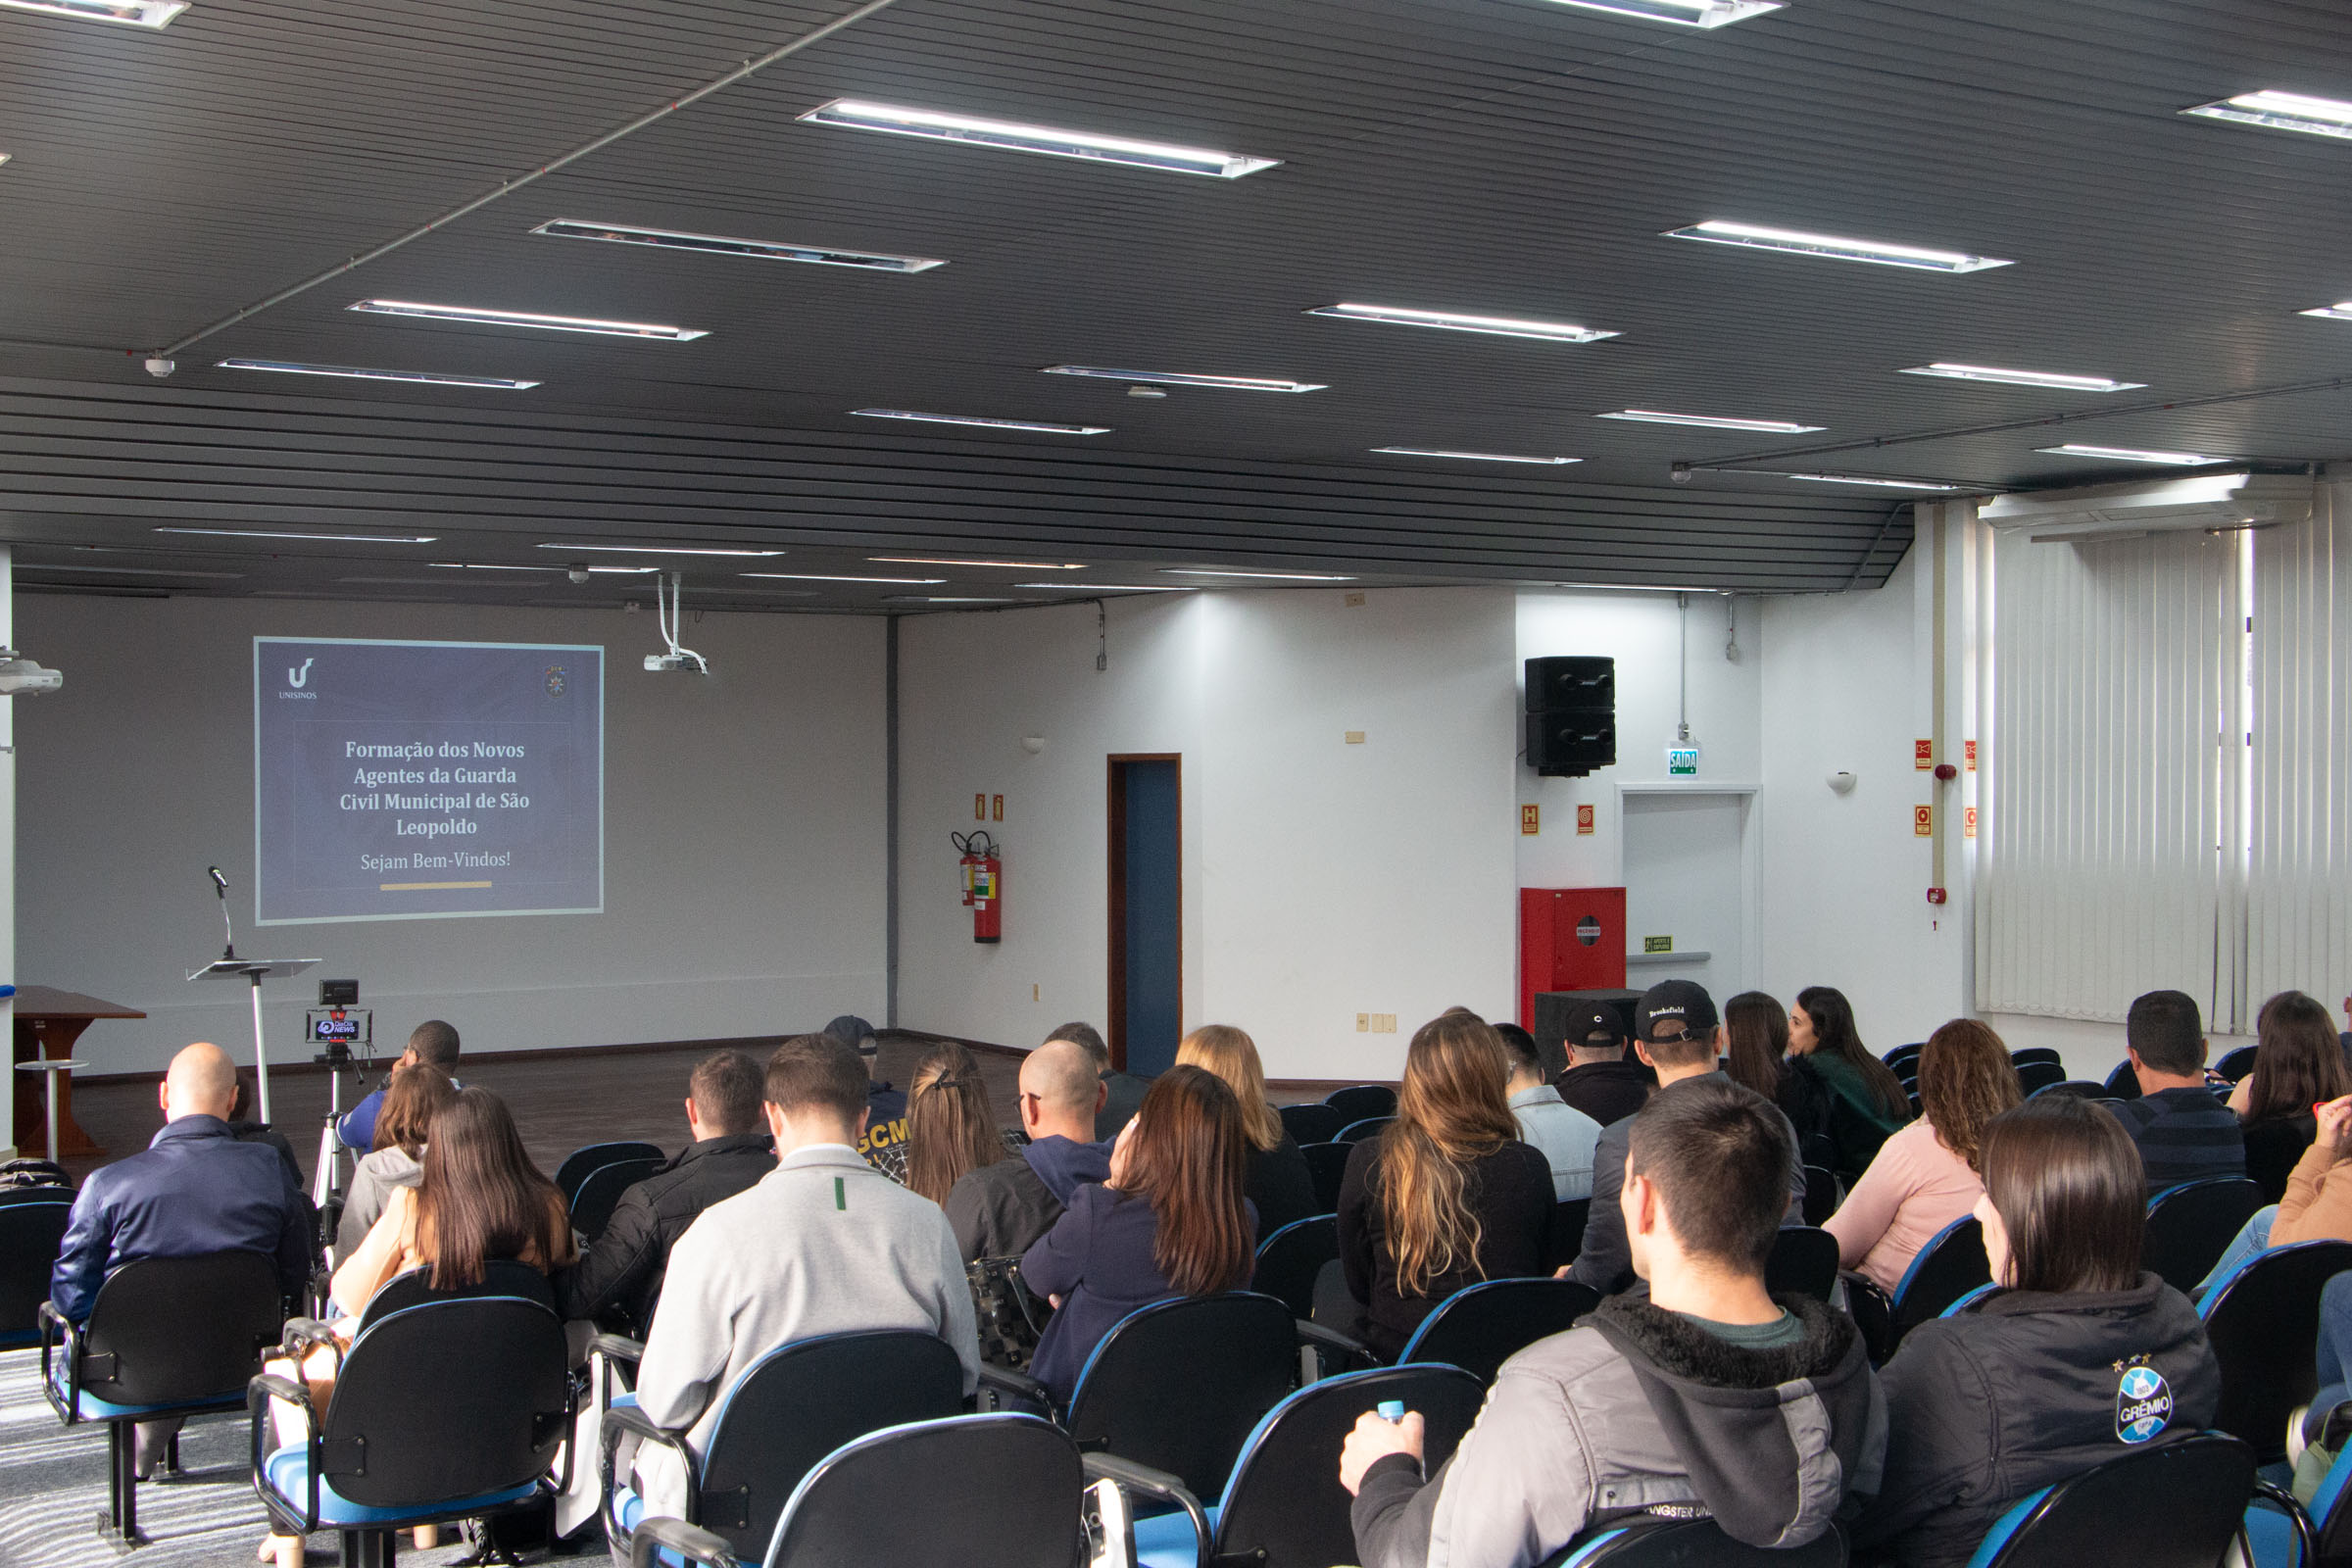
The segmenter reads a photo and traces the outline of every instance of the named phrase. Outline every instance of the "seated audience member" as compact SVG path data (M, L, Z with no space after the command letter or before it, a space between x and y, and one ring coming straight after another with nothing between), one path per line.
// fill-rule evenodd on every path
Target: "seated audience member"
M1257 1221L1244 1195L1247 1140L1239 1102L1220 1078L1199 1067L1175 1066L1158 1076L1115 1146L1108 1183L1080 1188L1054 1228L1030 1247L1020 1262L1024 1281L1056 1307L1037 1347L1032 1374L1066 1404L1092 1352L1120 1320L1146 1304L1175 1297L1211 1295L1247 1286L1253 1268Z
M1062 1024L1047 1037L1048 1042L1067 1041L1081 1046L1093 1060L1103 1088L1103 1098L1096 1119L1095 1140L1107 1148L1136 1112L1149 1087L1149 1082L1113 1067L1109 1048L1098 1030L1083 1021Z
M996 1142L996 1152L986 1161L975 1163L953 1183L942 1205L966 1264L986 1258L1017 1258L1062 1215L1062 1204L1026 1156L1042 1140L1053 1139L1057 1149L1094 1150L1093 1143L1074 1143L1072 1135L1091 1132L1095 1105L1102 1090L1085 1052L1065 1043L1032 1053L1022 1060L1017 1087L1017 1111L1028 1143L1016 1152L1005 1152L985 1088L972 1065L975 1092L940 1102L940 1111L959 1113L976 1159L980 1149L980 1126ZM927 1124L918 1117L915 1135L918 1148L927 1138Z
M416 1187L421 1176L423 1151L432 1119L458 1091L437 1067L419 1064L395 1068L374 1122L375 1147L357 1161L342 1209L335 1241L337 1261L348 1257L361 1244L386 1207L392 1190Z
M938 1335L963 1362L965 1394L975 1391L979 1361L972 1303L954 1237L939 1206L881 1175L855 1152L870 1108L868 1076L855 1049L830 1033L787 1039L766 1065L764 1114L779 1156L776 1167L752 1188L710 1206L677 1242L635 1386L640 1407L658 1425L688 1429L687 1444L705 1453L727 1391L764 1353L793 1341L854 1330L906 1329ZM650 1445L636 1455L636 1472L649 1513L679 1515L684 1501L684 1471L668 1451Z
M1413 1412L1396 1424L1367 1413L1341 1452L1340 1481L1356 1497L1351 1511L1358 1561L1367 1568L1421 1568L1425 1563L1528 1568L1607 1520L1647 1510L1709 1515L1731 1538L1759 1547L1797 1547L1829 1531L1848 1494L1872 1491L1886 1436L1880 1397L1859 1336L1845 1314L1804 1297L1772 1298L1762 1276L1782 1217L1781 1177L1792 1155L1787 1116L1752 1092L1712 1074L1663 1086L1632 1123L1627 1176L1616 1200L1637 1270L1650 1294L1615 1297L1571 1330L1540 1341L1506 1361L1473 1429L1426 1484L1420 1472L1422 1418Z
M1238 1102L1247 1140L1245 1193L1256 1211L1259 1237L1267 1237L1288 1224L1320 1213L1310 1168L1266 1097L1261 1059L1251 1038L1238 1027L1209 1024L1193 1032L1178 1046L1176 1064L1198 1066L1214 1074L1232 1090Z
M1690 981L1668 980L1650 988L1635 1010L1640 1031L1635 1050L1658 1074L1661 1086L1717 1075L1716 1062L1724 1038L1713 1002L1703 987ZM1628 1288L1636 1278L1631 1249L1618 1201L1634 1123L1630 1118L1605 1127L1595 1150L1592 1206L1578 1258L1557 1272L1608 1296ZM1784 1178L1783 1213L1790 1224L1800 1221L1806 1178L1791 1130Z
M1586 1199L1591 1196L1593 1153L1602 1130L1597 1120L1567 1104L1557 1089L1546 1082L1539 1047L1531 1034L1515 1024L1491 1025L1505 1051L1509 1075L1506 1081L1507 1103L1517 1124L1519 1138L1544 1155L1551 1169L1554 1201Z
M2294 1468L2294 1494L2307 1504L2312 1502L2332 1459L2347 1446L2345 1423L2339 1419L2329 1433L2329 1415L2352 1399L2352 1272L2335 1274L2322 1288L2316 1350L2317 1393L2301 1414L2301 1437L2308 1446L2308 1459L2297 1458ZM2318 1448L2326 1434L2327 1449Z
M271 1125L255 1119L253 1114L257 1100L251 1070L239 1068L237 1072L231 1107L226 1123L230 1136L240 1142L264 1145L277 1152L293 1185L300 1191L305 1185L299 1161L289 1140Z
M1748 991L1733 996L1721 1007L1725 1041L1722 1068L1726 1076L1780 1105L1793 1117L1803 1105L1788 1058L1788 1011L1767 993Z
M1969 1215L1984 1190L1978 1170L1984 1129L1992 1118L2022 1103L2020 1082L2004 1043L1987 1025L1974 1019L1957 1019L1940 1026L1928 1040L1919 1058L1923 1116L1891 1135L1825 1228L1838 1241L1841 1266L1855 1269L1891 1295L1921 1249L1946 1226Z
M2316 1136L2290 1173L2281 1201L2259 1209L2242 1228L2198 1289L2201 1297L2246 1259L2270 1248L2317 1240L2352 1241L2352 1097L2344 1097L2317 1105Z
M1421 1026L1408 1045L1395 1119L1378 1134L1357 1143L1349 1153L1337 1201L1340 1255L1348 1292L1362 1318L1333 1326L1356 1334L1385 1356L1396 1355L1428 1313L1452 1293L1481 1280L1540 1274L1554 1202L1552 1169L1543 1153L1522 1141L1507 1100L1505 1051L1490 1027L1470 1013L1455 1011Z
M1783 1102L1811 1159L1826 1164L1850 1187L1857 1182L1888 1136L1913 1118L1908 1096L1896 1075L1865 1048L1856 1029L1850 1005L1840 991L1819 986L1802 989L1788 1015L1789 1081Z
M234 1138L226 1122L234 1100L235 1072L229 1056L214 1044L190 1044L174 1056L158 1093L166 1122L144 1151L91 1171L74 1200L51 1276L50 1298L59 1312L75 1323L87 1322L102 1282L112 1270L135 1260L196 1256L234 1250L258 1252L272 1259L281 1291L290 1301L301 1297L313 1262L312 1210L275 1150ZM134 1470L145 1480L181 1423L173 1420L139 1424Z
M2284 1196L2289 1175L2316 1136L2315 1105L2352 1094L2352 1074L2332 1017L2324 1004L2301 992L2288 991L2270 998L2259 1012L2257 1054L2253 1068L2234 1088L2227 1102L2240 1120L2248 1175L2263 1188L2266 1200L2276 1204Z
M1095 1058L1082 1043L1065 1038L1048 1041L1025 1056L1020 1076L1022 1121L1031 1141L1022 1150L1025 1160L1058 1203L1067 1205L1078 1187L1107 1180L1113 1142L1090 1140L1088 1136L1100 1123L1108 1093Z
M460 1054L460 1038L457 1030L447 1022L437 1019L418 1024L411 1035L407 1046L393 1069L420 1064L434 1066L456 1083L454 1068ZM345 1148L362 1152L374 1150L373 1128L390 1082L388 1076L386 1086L368 1094L337 1123L337 1136Z
M1579 1008L1570 1018L1565 1042L1569 1063L1554 1083L1564 1102L1605 1127L1638 1112L1658 1085L1656 1074L1642 1061L1626 1059L1628 1041L1616 1010L1605 1005Z
M762 1108L764 1074L754 1058L739 1050L724 1050L703 1059L692 1072L684 1111L693 1142L659 1170L625 1190L603 1230L572 1267L557 1277L558 1307L567 1319L609 1321L642 1337L653 1323L671 1253L681 1236L708 1208L752 1187L776 1167Z
M871 1024L859 1016L843 1014L829 1021L821 1030L858 1054L869 1075L867 1129L857 1145L858 1153L882 1173L903 1184L906 1175L907 1096L880 1075L880 1047Z
M2204 1071L2207 1049L2198 1004L2180 991L2157 991L2136 998L2127 1016L2128 1055L2143 1091L2140 1098L2116 1104L2115 1112L2140 1152L2150 1195L2179 1184L2210 1177L2237 1177L2245 1175L2244 1140L2237 1117L2206 1086Z
M1913 1328L1882 1374L1890 1430L1884 1482L1854 1532L1859 1560L1898 1562L1906 1568L1962 1568L2002 1514L2024 1495L2145 1445L2196 1434L2214 1420L2222 1380L2202 1324L2186 1298L2141 1267L2145 1183L2136 1152L2116 1119L2099 1106L2064 1094L2041 1096L1995 1118L1986 1129L1981 1158L1985 1190L1976 1206L1996 1292L1965 1310Z

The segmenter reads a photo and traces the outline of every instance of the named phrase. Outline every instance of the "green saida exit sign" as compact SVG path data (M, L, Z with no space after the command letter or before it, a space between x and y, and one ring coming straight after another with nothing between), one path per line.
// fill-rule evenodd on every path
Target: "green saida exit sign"
M1668 771L1671 776L1695 776L1699 770L1699 749L1696 745L1671 747L1667 749Z

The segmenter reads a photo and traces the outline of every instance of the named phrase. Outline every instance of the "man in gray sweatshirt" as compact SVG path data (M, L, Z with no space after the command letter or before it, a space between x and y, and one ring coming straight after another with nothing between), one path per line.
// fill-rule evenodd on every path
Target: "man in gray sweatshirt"
M748 1190L706 1208L675 1244L638 1376L636 1395L645 1415L665 1428L686 1428L688 1447L705 1453L728 1390L762 1354L787 1343L835 1332L906 1328L938 1335L956 1350L963 1365L965 1394L976 1390L979 1359L974 1311L958 1248L942 1208L877 1172L856 1152L868 1110L868 1075L854 1047L822 1034L795 1037L777 1049L766 1069L764 1113L779 1155L776 1168ZM649 1446L637 1455L636 1475L648 1515L683 1513L684 1473L669 1450Z
M1800 1546L1827 1531L1850 1493L1876 1493L1887 1436L1885 1401L1850 1320L1810 1298L1770 1297L1762 1274L1781 1220L1789 1137L1786 1118L1762 1097L1713 1074L1663 1087L1634 1119L1621 1203L1635 1270L1651 1289L1611 1298L1581 1325L1537 1343L1505 1363L1472 1431L1425 1483L1421 1473L1422 1419L1411 1411L1396 1424L1368 1413L1346 1441L1339 1477L1350 1494L1358 1561L1366 1568L1527 1568L1597 1527L1642 1513L1710 1517L1732 1539L1767 1548Z

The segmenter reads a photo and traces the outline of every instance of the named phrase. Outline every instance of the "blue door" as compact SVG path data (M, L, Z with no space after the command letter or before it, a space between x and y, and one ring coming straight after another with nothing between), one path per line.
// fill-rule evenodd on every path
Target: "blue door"
M1152 1077L1173 1064L1182 1030L1181 861L1178 762L1170 760L1117 762L1119 813L1114 910L1123 910L1123 919L1114 918L1114 941L1123 936L1123 952L1113 955L1123 965L1123 984L1116 986L1114 1039L1124 1044L1126 1071Z

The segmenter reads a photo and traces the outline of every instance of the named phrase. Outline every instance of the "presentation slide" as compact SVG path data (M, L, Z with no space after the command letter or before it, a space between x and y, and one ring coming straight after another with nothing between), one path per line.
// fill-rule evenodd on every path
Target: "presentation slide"
M601 911L603 906L603 648L595 646L255 638L256 899L259 924Z

